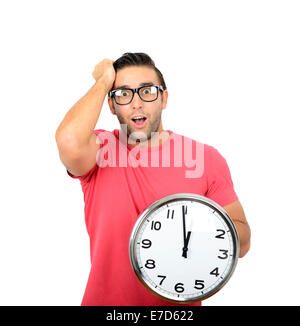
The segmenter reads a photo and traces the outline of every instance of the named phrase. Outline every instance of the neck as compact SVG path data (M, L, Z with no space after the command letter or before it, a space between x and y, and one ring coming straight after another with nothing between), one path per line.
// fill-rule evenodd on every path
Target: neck
M162 145L169 137L169 132L165 130L161 130L154 133L151 138L146 141L140 142L140 140L138 140L137 139L136 144L132 144L132 146L147 147L156 147ZM128 138L127 136L127 140L128 142Z

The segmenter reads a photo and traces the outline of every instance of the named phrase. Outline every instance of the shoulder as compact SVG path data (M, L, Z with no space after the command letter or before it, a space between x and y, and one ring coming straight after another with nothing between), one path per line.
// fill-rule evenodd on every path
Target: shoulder
M198 140L191 138L187 136L176 133L168 130L168 131L170 134L170 139L174 140L174 143L178 143L176 144L182 143L184 147L184 145L188 145L187 146L190 144L197 145L204 147L207 146L207 145Z
M195 145L200 146L203 148L204 153L208 156L207 158L211 159L218 158L222 157L222 156L219 150L218 150L213 146L209 144L202 142L199 140L183 135L172 132L170 136L174 139L180 139L183 143L187 144L191 143Z
M231 179L229 165L224 155L223 157L223 152L211 145L205 144L204 156L204 160L205 170L207 174L208 177L213 177L220 176Z
M212 145L183 135L172 133L172 136L176 138L181 138L183 143L183 147L185 147L185 151L189 151L189 147L193 153L201 153L201 156L197 157L204 161L204 166L206 173L215 172L219 171L225 173L228 168L227 162L224 156L223 157L223 152Z
M206 157L208 160L212 161L225 160L225 159L219 150L213 146L208 144L205 144L204 146Z

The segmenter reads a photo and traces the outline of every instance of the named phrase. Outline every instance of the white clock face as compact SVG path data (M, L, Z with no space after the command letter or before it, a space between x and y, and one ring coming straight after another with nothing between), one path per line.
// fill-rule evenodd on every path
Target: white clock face
M224 210L213 202L201 196L188 194L179 194L166 197L153 205L141 215L133 230L130 245L130 253L131 263L138 277L146 287L159 296L171 301L185 303L204 299L218 291L228 280L234 269L237 261L239 248L237 234L233 224Z

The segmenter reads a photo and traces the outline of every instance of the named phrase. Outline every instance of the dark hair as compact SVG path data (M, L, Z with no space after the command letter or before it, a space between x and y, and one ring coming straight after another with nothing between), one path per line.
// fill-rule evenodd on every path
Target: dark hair
M132 53L129 52L125 53L113 63L113 64L115 71L117 71L125 67L134 66L147 66L153 68L157 74L161 84L165 90L166 89L167 89L162 73L160 72L158 68L157 69L154 62L150 57L150 56L144 53Z

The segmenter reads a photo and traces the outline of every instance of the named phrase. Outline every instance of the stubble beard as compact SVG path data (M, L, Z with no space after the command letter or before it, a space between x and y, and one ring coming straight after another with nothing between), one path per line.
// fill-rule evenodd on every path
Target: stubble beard
M123 133L127 135L128 143L133 143L133 144L146 142L151 139L152 135L152 133L157 133L159 129L161 121L161 114L162 110L160 110L153 115L152 119L151 120L148 116L147 119L147 125L145 130L137 130L133 127L132 127L131 123L128 124L125 119L117 115L117 117L120 123Z

